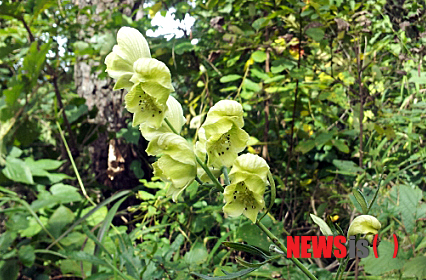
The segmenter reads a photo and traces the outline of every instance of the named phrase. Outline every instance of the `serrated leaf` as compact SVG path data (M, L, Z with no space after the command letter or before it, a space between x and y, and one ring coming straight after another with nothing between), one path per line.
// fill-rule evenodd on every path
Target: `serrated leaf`
M399 188L399 204L398 208L400 209L403 223L408 233L412 233L414 229L416 220L417 208L422 197L422 191L416 186L414 189L408 186L402 185Z
M405 260L400 257L399 253L396 258L393 258L394 246L391 242L387 241L381 241L378 247L378 258L375 258L372 248L368 246L369 252L368 257L361 259L360 265L364 265L364 270L368 273L375 275L381 275L384 273L394 270L400 269L404 266Z
M426 256L418 256L408 261L404 266L403 271L404 269L403 276L407 276L416 277L419 279L425 279L426 277Z

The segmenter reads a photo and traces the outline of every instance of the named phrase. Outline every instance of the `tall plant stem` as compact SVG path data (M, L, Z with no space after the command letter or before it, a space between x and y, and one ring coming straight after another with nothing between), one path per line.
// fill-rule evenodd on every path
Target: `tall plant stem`
M82 181L75 163L73 157L66 140L62 130L58 122L56 122L59 132L67 152L74 171L76 175L77 179L78 182L82 192L86 199L94 206L96 206L96 205L87 194L86 190Z
M255 224L271 239L273 243L277 246L283 251L286 256L287 254L287 249L285 245L271 232L258 220ZM292 256L290 259L309 279L314 280L318 280L300 261Z

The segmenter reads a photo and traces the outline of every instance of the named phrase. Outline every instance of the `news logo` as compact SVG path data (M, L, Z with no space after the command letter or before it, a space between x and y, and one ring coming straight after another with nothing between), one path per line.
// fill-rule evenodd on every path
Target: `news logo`
M356 240L355 236L350 236L348 241L345 236L338 235L336 236L287 236L287 258L331 258L333 254L337 258L344 258L349 254L349 258L354 258L357 256L360 258L366 258L369 254L369 248L368 250L369 243L367 240L363 239ZM378 258L377 247L378 236L377 233L374 237L372 245L375 257ZM396 258L398 250L398 242L395 234L393 234L395 243L393 258Z

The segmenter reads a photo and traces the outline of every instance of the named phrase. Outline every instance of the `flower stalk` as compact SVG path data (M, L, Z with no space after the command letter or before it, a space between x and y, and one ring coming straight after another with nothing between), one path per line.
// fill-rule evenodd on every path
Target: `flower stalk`
M285 245L271 232L258 220L256 222L256 226L264 232L271 240L271 241L283 251L286 256L287 254L287 249ZM300 261L293 256L289 259L310 279L313 280L318 280Z

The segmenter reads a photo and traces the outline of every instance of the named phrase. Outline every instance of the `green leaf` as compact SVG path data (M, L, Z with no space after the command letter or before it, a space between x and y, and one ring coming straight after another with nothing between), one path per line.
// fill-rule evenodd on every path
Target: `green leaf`
M130 170L132 170L136 177L139 178L143 178L144 176L144 172L142 168L141 167L142 164L141 163L139 160L133 160L130 166Z
M65 112L68 119L69 123L72 123L76 121L82 116L86 114L88 114L88 108L86 104L84 104L79 106L73 105L69 105L65 107Z
M372 248L368 246L369 250L369 254L368 257L361 259L360 265L364 265L365 271L373 275L381 275L387 272L394 270L400 269L404 266L405 260L400 257L400 253L396 258L393 258L394 246L391 242L387 241L381 241L378 247L378 258L375 258Z
M227 75L220 78L220 82L223 83L225 83L235 81L241 78L241 76L236 74L229 74L231 75Z
M265 250L255 246L246 244L231 242L223 242L222 244L225 246L232 248L236 250L246 252L255 255L263 257L264 259L268 259L270 257L270 253Z
M403 185L399 185L399 205L398 207L401 212L402 220L405 227L408 233L412 233L414 229L415 225L417 211L417 207L419 203L422 198L422 192L417 186L413 188Z
M258 85L260 84L254 82L251 80L247 78L246 78L243 83L244 90L245 89L250 90L256 92L257 92L261 91L262 87Z
M127 128L123 128L118 132L117 133L117 137L123 137L128 143L132 143L137 145L141 136L141 133L138 127L133 127L130 122Z
M70 259L78 261L87 262L98 265L109 266L107 262L91 254L89 254L83 251L76 251L78 252L72 251L74 252L68 252L67 255Z
M339 160L335 159L334 161L333 159L333 163L338 169L347 174L352 174L354 175L359 172L359 173L363 173L365 171L354 163L355 162L344 160Z
M323 29L319 28L308 28L310 29L306 30L306 34L310 37L316 41L321 41L324 37L325 33Z
M279 81L284 81L285 77L284 75L277 75L277 76L264 80L264 83L267 84Z
M406 263L403 268L404 272L403 271L403 276L413 276L418 278L419 279L425 279L426 277L426 256L417 256Z
M70 209L66 207L61 205L55 211L49 219L48 223L49 227L49 231L56 237L59 236L59 235L66 225L70 223L74 220L74 214Z
M28 227L27 227L24 229L19 231L21 237L25 237L29 238L34 236L39 233L42 229L41 225L40 225L34 217L30 217L28 220L29 222ZM45 227L48 223L48 218L43 216L41 216L40 215L39 220Z
M411 78L407 81L418 84L426 84L426 72L421 72L419 77L419 74L417 70L412 70L410 73Z
M258 51L253 52L251 56L255 62L261 63L265 61L267 57L266 53L263 51L258 50Z
M98 211L97 211L87 219L87 223L92 226L95 226L103 221L104 221L105 218L107 214L108 210L106 206L99 208ZM82 215L85 215L95 208L92 206L87 208L86 208L82 211Z
M3 255L3 253L7 251L10 246L17 236L17 233L15 232L10 231L6 231L0 235L0 254Z
M178 44L177 44L174 49L175 53L179 55L181 55L185 52L186 52L190 51L194 49L194 45L193 45L189 42L183 42Z
M33 19L37 18L39 14L50 7L54 6L56 2L57 1L51 0L37 0L34 8L33 15Z
M184 258L185 260L190 266L197 267L202 264L206 261L208 257L208 253L206 248L203 243L204 242L196 242L192 247L190 251L186 253Z
M35 161L31 158L25 158L25 162L30 168L30 169L34 168L46 170L55 170L59 168L65 161L61 161L49 159L43 159Z
M18 251L18 256L20 260L26 267L30 267L34 264L35 260L35 254L33 246L29 245L23 245L25 246L21 246Z
M252 27L257 31L258 31L262 28L266 26L270 21L270 19L263 17L264 18L260 18L256 20L252 23Z
M333 236L333 232L332 231L325 221L313 214L310 214L311 219L312 217L313 222L319 226L321 231L323 235L328 236Z
M17 260L13 259L9 259L11 260L1 261L0 262L0 280L16 280L18 277L19 270L19 266Z
M367 208L368 210L367 202L364 195L363 194L359 189L355 188L353 188L353 194L357 201L361 207L362 211L363 214L367 214Z
M87 219L95 213L101 208L115 200L123 196L127 195L132 191L126 190L113 195L100 203L86 214L75 222L59 237L52 243L46 248L49 249L63 238L70 232L79 224Z
M299 143L296 148L297 153L298 152L302 152L304 154L308 152L314 148L315 146L315 141L313 140L309 140L300 142Z
M324 132L315 137L315 145L319 148L320 148L332 139L334 135L334 132Z
M349 147L345 144L344 140L338 139L337 140L333 140L333 145L340 151L344 153L349 153Z
M250 268L233 273L227 273L227 275L226 276L222 276L214 277L209 276L193 272L191 272L191 274L206 280L222 280L235 279L246 275L259 268L257 267L253 267L251 268ZM223 270L222 271L225 273Z
M34 184L34 183L30 168L25 164L25 162L19 159L10 157L6 157L6 165L4 169L2 171L5 176L11 180L17 182L19 182L27 184Z

